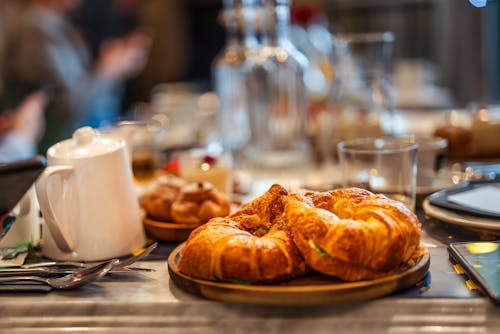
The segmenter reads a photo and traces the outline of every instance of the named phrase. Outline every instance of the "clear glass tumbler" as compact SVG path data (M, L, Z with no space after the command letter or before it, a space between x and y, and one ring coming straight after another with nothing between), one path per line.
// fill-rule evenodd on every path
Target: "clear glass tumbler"
M128 151L130 156L133 174L136 182L148 182L152 180L158 167L160 158L160 151L158 141L161 135L162 127L161 123L154 120L134 120L130 121L122 121L117 124L118 134L124 138L127 146Z
M375 193L381 193L391 198L402 202L411 210L415 210L416 193L417 159L418 144L403 138L385 137L387 138L369 138L344 141L338 144L338 152L343 185L347 187L355 186L369 190Z

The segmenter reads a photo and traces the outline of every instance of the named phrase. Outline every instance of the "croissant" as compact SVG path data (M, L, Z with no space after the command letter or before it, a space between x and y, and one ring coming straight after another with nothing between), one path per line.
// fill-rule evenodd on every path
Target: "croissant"
M295 243L309 266L316 271L329 275L335 276L347 281L354 281L374 278L385 275L396 269L402 264L413 260L421 254L420 241L420 223L417 217L401 203L359 188L333 190L329 192L311 192L303 194L292 194L285 199L285 215Z
M268 191L258 198L244 206L234 214L225 218L214 218L191 233L183 249L179 263L179 270L185 274L192 277L211 280L256 282L272 282L292 278L307 272L307 267L292 240L284 220L282 200L287 193L286 189L278 185L274 185Z

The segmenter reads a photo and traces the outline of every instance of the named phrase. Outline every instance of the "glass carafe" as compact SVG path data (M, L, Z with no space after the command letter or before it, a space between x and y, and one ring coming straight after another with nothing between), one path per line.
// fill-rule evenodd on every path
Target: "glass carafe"
M309 62L294 46L288 38L289 22L289 2L285 0L263 0L262 29L262 44L256 56L246 63L246 77L251 134L250 142L245 151L245 155L250 166L254 167L254 172L262 172L276 181L284 182L290 185L300 184L304 182L309 156L306 132L307 108L306 95L304 85L304 71Z
M212 63L212 71L214 82L214 88L219 100L220 105L216 120L217 124L218 139L226 150L234 155L237 161L240 161L239 157L243 148L250 139L250 133L247 98L243 66L247 60L255 55L259 45L254 27L257 11L256 0L225 0L222 18L227 34L227 42L225 46L218 54Z
M394 103L393 88L391 82L391 64L392 46L394 39L394 34L390 32L383 33L366 33L338 34L333 37L336 59L335 66L338 73L339 81L332 87L333 121L332 127L333 143L332 148L336 147L335 143L342 140L363 137L374 137L386 134L392 134L392 118L394 110Z

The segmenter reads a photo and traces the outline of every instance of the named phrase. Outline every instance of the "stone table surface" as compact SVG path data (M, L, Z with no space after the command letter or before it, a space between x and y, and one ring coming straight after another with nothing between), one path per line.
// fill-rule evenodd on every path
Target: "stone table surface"
M487 236L466 232L463 229L428 218L419 210L420 219L423 223L422 243L429 249L431 258L430 269L422 284L385 297L361 302L298 307L249 305L212 301L183 291L170 280L166 258L176 244L162 242L149 259L134 264L146 268L154 268L155 272L138 272L123 274L109 274L102 279L79 289L67 291L35 292L0 292L0 333L160 333L367 333L500 333L500 308L476 291L470 291L464 283L464 278L455 272L449 260L446 246L452 241L481 240Z
M462 278L454 272L448 260L445 246L429 243L431 265L427 287L411 288L383 298L362 302L300 307L268 306L235 304L208 300L182 291L169 278L166 259L138 262L137 266L152 268L157 271L122 274L111 274L98 281L79 289L67 291L52 291L48 293L0 293L0 332L11 333L47 333L60 332L83 333L93 332L102 333L321 333L331 332L362 333L369 331L373 333L498 333L500 326L500 308L495 306L486 298L466 288ZM163 252L170 247L159 247L158 251Z

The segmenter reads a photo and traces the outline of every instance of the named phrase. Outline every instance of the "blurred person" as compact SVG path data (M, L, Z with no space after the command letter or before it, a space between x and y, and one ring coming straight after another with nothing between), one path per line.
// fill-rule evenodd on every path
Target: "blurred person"
M200 6L206 1L148 0L101 0L99 1L87 1L83 6L84 11L77 14L75 19L88 33L89 40L92 41L93 49L104 39L109 36L122 36L137 27L147 27L149 33L162 38L155 38L152 43L150 53L146 64L141 73L127 82L123 103L123 110L134 108L138 101L148 102L156 85L168 82L173 82L193 79L190 75L191 69L200 65L200 58L211 58L210 54L206 49L200 50L194 50L195 45L214 45L213 40L206 38L195 41L192 26L198 26L205 22L203 31L208 31L215 25L215 20L210 21L206 11L203 21L199 19L193 20L190 13L195 2ZM98 11L106 13L106 7L109 14L98 14L106 17L99 20L99 29L95 25L95 18ZM206 66L207 71L210 66Z
M45 114L46 122L46 130L40 145L42 152L55 143L70 136L75 129L84 125L99 127L102 123L115 120L119 113L123 80L138 74L146 62L152 38L139 30L123 37L104 41L101 45L96 60L92 61L88 46L69 19L69 15L80 7L82 0L26 0L15 13L16 17L9 20L6 29L4 64L2 75L4 79L4 95L13 100L41 87L49 87L53 93L53 98Z
M0 163L4 163L27 159L31 158L37 154L37 145L44 131L44 119L43 114L48 98L44 92L40 91L29 94L15 110L7 110L0 113Z
M71 15L71 20L79 29L87 43L93 57L98 56L101 43L106 39L127 36L138 28L146 26L138 21L139 14L143 5L153 0L100 0L98 1L83 1L81 7Z

